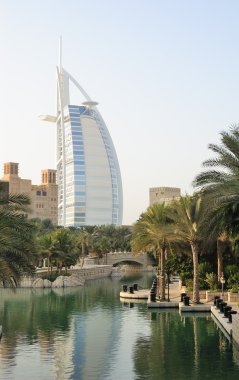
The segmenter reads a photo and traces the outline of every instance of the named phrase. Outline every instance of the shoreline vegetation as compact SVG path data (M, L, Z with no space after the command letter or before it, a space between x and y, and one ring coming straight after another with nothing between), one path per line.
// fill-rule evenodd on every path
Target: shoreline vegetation
M24 195L7 195L0 190L0 281L3 287L20 287L21 278L34 276L37 266L47 266L48 275L52 274L53 268L57 268L58 282L62 284L70 282L68 274L69 268L79 263L83 269L85 259L91 256L95 257L97 262L107 265L108 253L117 251L126 252L132 251L135 256L145 252L152 257L157 268L157 276L159 281L158 296L162 302L166 299L165 295L166 283L172 274L177 273L187 289L192 289L192 302L200 303L200 290L217 290L224 284L224 291L238 292L239 286L239 136L239 126L235 125L230 128L228 132L221 132L220 145L210 144L209 148L214 157L203 162L204 169L193 181L195 192L191 195L182 196L168 204L154 204L141 214L138 220L132 227L111 225L103 226L86 226L78 228L70 227L53 226L50 220L41 221L37 219L30 220L26 217L30 206L30 199ZM51 286L44 278L43 282L37 279L35 285ZM80 283L82 279L71 276L71 280Z
M148 251L154 255L158 263L158 296L161 301L166 301L166 281L172 274L177 273L188 290L192 290L192 302L200 304L200 289L213 290L224 288L224 291L230 290L237 293L239 289L239 189L239 125L234 125L229 128L229 132L220 132L220 145L209 144L209 148L214 156L203 163L203 171L197 175L193 182L195 192L191 195L181 196L170 203L154 204L141 214L138 220L133 227L132 246L134 252Z

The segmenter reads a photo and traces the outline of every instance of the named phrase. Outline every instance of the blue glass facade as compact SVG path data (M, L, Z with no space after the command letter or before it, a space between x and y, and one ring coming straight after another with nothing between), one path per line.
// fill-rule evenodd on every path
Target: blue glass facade
M85 170L84 147L80 116L80 107L74 106L66 106L64 112L66 120L64 124L65 128L65 157L66 191L66 212L65 219L66 225L72 225L76 226L85 224L86 200L85 175Z
M118 225L119 223L120 211L120 202L119 185L118 181L119 181L118 169L116 163L118 162L115 160L114 153L112 147L113 143L112 142L109 134L106 128L103 120L98 112L94 110L92 110L93 115L95 118L99 127L100 132L104 143L107 154L109 164L110 168L112 188L112 224Z
M120 225L122 222L122 188L120 172L116 153L110 135L104 122L96 108L91 108L84 106L68 105L64 107L64 124L59 118L58 123L58 175L59 197L59 224L67 226L80 226L96 224L111 224Z

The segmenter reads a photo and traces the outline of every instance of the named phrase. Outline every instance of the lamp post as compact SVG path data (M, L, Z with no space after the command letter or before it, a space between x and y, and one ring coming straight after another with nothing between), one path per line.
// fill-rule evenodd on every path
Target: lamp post
M222 298L224 294L224 289L225 279L223 273L222 274L220 280L222 287Z

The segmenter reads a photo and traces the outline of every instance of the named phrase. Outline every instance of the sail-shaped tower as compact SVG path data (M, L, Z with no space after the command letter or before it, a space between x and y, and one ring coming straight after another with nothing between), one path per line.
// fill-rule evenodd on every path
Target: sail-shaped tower
M60 61L57 70L57 117L45 115L41 118L48 121L55 121L57 126L57 172L58 194L58 224L64 226L75 226L111 224L122 225L122 212L123 206L122 183L119 165L114 145L108 130L97 108L97 103L92 100L79 84L74 77L69 74L61 65L61 51L60 54ZM72 104L70 100L70 83L78 89L86 100L81 104Z

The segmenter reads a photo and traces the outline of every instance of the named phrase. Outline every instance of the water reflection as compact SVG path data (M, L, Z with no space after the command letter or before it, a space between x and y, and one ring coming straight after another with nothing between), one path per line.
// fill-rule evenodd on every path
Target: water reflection
M149 313L149 318L151 321L152 333L150 337L141 337L135 342L134 351L134 357L136 376L137 379L165 379L215 379L220 378L224 374L223 378L238 379L239 373L238 348L232 346L230 342L221 331L216 331L214 323L209 315L185 313L185 316L181 316L177 313L161 311L156 312L154 311ZM232 351L233 353L233 362L232 359Z
M123 283L130 284L138 282L144 288L149 287L153 278L150 274L141 278L136 274L130 277L121 279L106 279L89 282L85 287L79 288L46 290L38 289L0 290L0 322L3 326L3 336L0 346L0 379L38 379L55 379L59 380L76 379L81 380L162 379L215 379L228 371L232 380L238 378L239 372L238 363L239 351L231 345L208 315L180 315L176 309L148 311L145 303L121 301L118 296Z
M120 329L120 320L117 316L117 307L112 314L111 310L118 301L118 295L117 288L110 281L111 280L97 281L97 286L90 284L84 288L79 289L31 290L26 289L10 290L1 290L0 299L0 319L3 326L4 333L1 344L0 354L4 369L19 366L19 357L22 363L22 355L18 352L19 347L29 355L28 348L32 346L39 356L41 362L54 362L55 372L52 378L63 379L71 378L75 372L82 378L97 378L102 370L103 373L106 361L104 357L106 352L113 350L114 342L117 342L117 336ZM40 373L39 362L35 360L39 379Z

